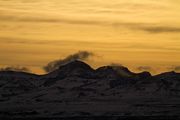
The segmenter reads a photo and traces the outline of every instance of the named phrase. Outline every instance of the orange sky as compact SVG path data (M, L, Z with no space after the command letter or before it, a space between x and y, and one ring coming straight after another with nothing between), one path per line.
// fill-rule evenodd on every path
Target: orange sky
M94 67L107 64L116 63L122 64L137 72L137 66L150 66L153 73L157 73L168 70L174 66L180 66L180 1L178 0L127 0L49 0L30 0L26 1L22 0L0 0L0 67L9 66L25 66L30 68L34 73L43 73L42 67L50 61L68 56L81 50L94 52L95 56L86 61Z

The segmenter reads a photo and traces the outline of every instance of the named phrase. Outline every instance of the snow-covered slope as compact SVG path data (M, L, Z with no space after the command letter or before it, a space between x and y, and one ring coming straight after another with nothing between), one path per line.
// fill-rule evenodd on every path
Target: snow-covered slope
M10 71L6 72L0 72L0 117L8 116L17 117L48 117L87 116L97 116L101 115L105 116L122 115L120 116L129 115L179 115L180 105L180 73L171 72L163 73L159 75L153 76L148 72L134 73L128 70L128 68L120 66L104 66L95 70L85 63L80 61L74 61L65 65L61 66L56 70L48 74L40 76L32 74L19 72L14 72Z

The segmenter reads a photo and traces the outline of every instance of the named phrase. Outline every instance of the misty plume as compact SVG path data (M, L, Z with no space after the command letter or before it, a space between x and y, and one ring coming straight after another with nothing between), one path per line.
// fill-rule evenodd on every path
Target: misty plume
M137 66L137 70L142 71L151 71L153 69L149 66L139 66L138 68Z
M168 67L168 71L170 68L170 70L177 71L179 72L180 70L180 66L173 66L169 68Z
M42 68L47 72L51 72L57 69L61 66L70 62L77 60L83 60L81 61L86 60L91 56L93 56L93 53L92 52L84 51L79 51L79 52L72 54L68 56L63 59L55 60L50 62L45 66Z
M177 66L173 69L176 71L180 71L180 66Z
M0 68L0 71L11 71L24 72L31 72L27 67L15 66L6 66L8 67Z

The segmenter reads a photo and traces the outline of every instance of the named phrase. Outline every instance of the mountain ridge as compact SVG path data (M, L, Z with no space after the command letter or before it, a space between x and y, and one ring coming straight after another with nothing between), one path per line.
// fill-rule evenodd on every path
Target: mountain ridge
M0 71L0 117L11 115L22 117L26 116L35 117L42 117L46 116L51 117L55 116L59 117L76 116L94 116L115 115L119 116L130 115L179 115L180 103L180 73L172 72L168 72L153 76L148 72L134 73L122 66L105 66L95 69L92 68L87 64L81 61L74 61L61 66L56 70L44 75L37 75L29 73L8 71Z
M38 76L48 76L46 75L51 74L53 73L58 71L56 70L59 70L59 74L62 68L63 69L65 68L66 70L68 65L70 69L71 67L71 70L74 69L81 67L82 68L83 66L85 71L86 70L90 69L92 71L97 72L103 69L103 70L107 69L105 70L111 69L115 71L119 69L121 69L121 70L131 74L141 74L145 73L151 75L151 73L147 71L144 71L137 73L131 71L126 67L122 66L118 66L117 64L117 66L111 65L98 67L97 69L94 69L89 65L84 62L78 60L74 60L59 67L60 68L55 70L52 72L41 75L33 73L26 72L12 71L0 71L0 75L5 74L16 74L14 73L27 75ZM169 73L173 74L172 73L176 74L180 74L180 73L179 73L175 71L171 71L167 72L161 73L154 75L151 76L157 76L163 74L171 74ZM85 67L86 65L86 69ZM70 72L69 70L68 72Z

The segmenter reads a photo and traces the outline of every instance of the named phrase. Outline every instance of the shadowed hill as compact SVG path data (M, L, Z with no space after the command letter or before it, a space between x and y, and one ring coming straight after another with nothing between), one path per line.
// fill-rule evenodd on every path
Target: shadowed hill
M90 66L84 62L75 60L61 66L53 72L43 75L37 75L23 72L7 71L0 71L0 117L2 117L10 115L14 117L44 117L48 117L87 116L107 116L146 115L179 115L180 103L180 73L173 72L168 72L153 76L149 72L135 73L132 72L127 68L123 66L103 66L95 70Z

